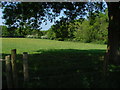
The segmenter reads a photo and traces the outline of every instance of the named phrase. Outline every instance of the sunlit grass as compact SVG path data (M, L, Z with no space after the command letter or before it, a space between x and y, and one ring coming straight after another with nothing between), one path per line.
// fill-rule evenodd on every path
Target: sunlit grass
M83 50L98 49L104 50L106 49L106 45L94 44L86 43L74 42L58 41L53 40L37 39L22 38L0 38L0 40L2 39L2 53L9 54L11 49L17 49L17 53L20 54L23 52L27 52L31 54L33 53L37 53L35 51L39 50L43 50L58 49L74 49Z

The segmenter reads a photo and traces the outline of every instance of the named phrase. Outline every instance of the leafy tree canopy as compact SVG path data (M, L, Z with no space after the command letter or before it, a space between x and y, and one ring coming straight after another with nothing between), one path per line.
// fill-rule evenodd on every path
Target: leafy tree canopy
M2 2L2 8L4 9L3 14L3 19L5 19L5 23L9 28L13 27L17 28L18 27L25 27L25 25L29 26L34 29L39 29L42 27L39 25L43 22L47 21L47 19L51 21L51 22L57 18L60 14L61 11L63 10L66 17L64 17L60 20L63 20L67 22L69 22L76 19L80 18L84 18L85 15L88 15L88 12L91 12L90 16L95 16L95 15L91 13L95 13L93 12L99 13L99 12L104 10L103 8L105 4L102 2L41 2L37 3L33 2Z

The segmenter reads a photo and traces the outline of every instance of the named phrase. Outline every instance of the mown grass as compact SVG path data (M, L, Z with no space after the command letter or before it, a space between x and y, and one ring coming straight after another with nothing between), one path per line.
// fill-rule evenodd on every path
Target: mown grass
M47 40L31 39L27 39L23 38L23 39L12 38L8 39L9 38L3 38L3 43L2 41L3 48L2 52L3 56L4 57L9 54L10 54L10 50L16 48L17 50L17 65L19 80L19 87L36 88L93 88L112 87L119 87L120 79L118 76L120 75L119 73L113 74L109 74L112 75L104 79L103 72L103 60L104 58L106 45L80 43L55 41ZM22 52L29 52L29 71L30 79L28 83L27 84L23 84L22 56ZM3 88L7 88L6 82L5 63L3 62Z
M2 53L9 54L11 49L15 49L13 48L17 49L17 53L20 54L25 51L25 52L29 52L31 54L37 53L35 51L39 50L43 50L58 49L73 49L84 50L95 49L99 49L104 50L106 49L106 45L92 44L87 43L71 42L67 42L59 41L49 40L37 39L21 38L8 38L10 39L6 38L2 38Z

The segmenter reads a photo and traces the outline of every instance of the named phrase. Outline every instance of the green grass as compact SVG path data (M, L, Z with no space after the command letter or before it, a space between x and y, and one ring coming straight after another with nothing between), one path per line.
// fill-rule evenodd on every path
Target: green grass
M44 50L57 49L73 49L82 50L86 50L95 49L104 50L106 49L106 45L94 44L85 43L75 42L71 42L57 41L51 40L35 39L19 38L8 38L10 39L6 38L2 38L2 53L9 54L10 54L10 50L13 49L17 49L17 53L20 54L23 52L29 52L31 54L37 53L36 51L40 50Z
M19 81L19 87L36 88L85 88L114 87L120 87L119 84L120 82L119 73L113 74L105 79L103 76L103 61L105 53L106 45L93 44L76 42L68 42L60 41L48 40L36 39L16 38L2 38L2 51L3 59L6 55L10 54L10 50L13 49L17 49L17 66ZM29 57L28 61L29 65L29 71L30 79L28 83L24 85L23 82L23 77L22 58L22 52L27 52L29 53ZM2 70L3 88L7 88L6 81L5 64L3 61Z

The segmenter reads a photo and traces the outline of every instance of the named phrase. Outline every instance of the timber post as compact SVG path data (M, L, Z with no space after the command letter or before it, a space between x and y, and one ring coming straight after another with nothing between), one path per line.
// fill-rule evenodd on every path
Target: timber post
M29 79L28 66L28 53L27 52L23 52L23 70L24 78L24 82L28 81Z
M18 81L17 70L16 66L17 68L16 63L16 49L12 49L14 50L11 50L11 58L12 68L13 78L14 84L14 88L18 88Z
M11 74L12 71L10 58L10 55L9 55L5 57L6 65L6 73L7 85L8 88L13 88L13 84L12 81L13 83L12 76L12 72Z

